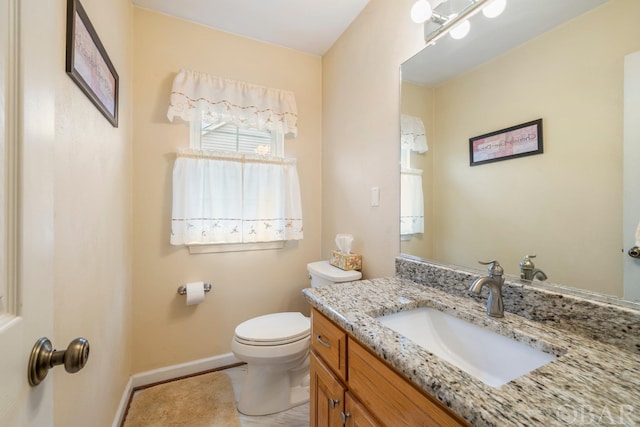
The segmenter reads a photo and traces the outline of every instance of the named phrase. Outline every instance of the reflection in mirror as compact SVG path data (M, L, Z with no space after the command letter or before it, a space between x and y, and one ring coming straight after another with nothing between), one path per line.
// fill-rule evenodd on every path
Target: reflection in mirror
M402 240L409 240L413 237L418 238L424 231L424 198L422 181L423 177L423 169L411 167L411 158L414 153L424 155L428 150L423 121L420 117L402 114L400 119L401 123L401 203L400 232Z
M477 262L498 259L508 275L520 277L520 265L526 255L536 255L534 267L544 271L548 281L614 296L623 296L623 261L635 230L622 229L624 57L640 50L640 2L633 0L509 0L503 14L491 21L479 13L471 18L471 33L461 41L444 36L402 65L402 87L401 114L421 118L429 148L425 153L410 151L404 167L422 171L424 232L402 235L400 252L448 264L479 268ZM538 119L543 118L544 153L470 167L469 138ZM640 263L632 280L640 288Z

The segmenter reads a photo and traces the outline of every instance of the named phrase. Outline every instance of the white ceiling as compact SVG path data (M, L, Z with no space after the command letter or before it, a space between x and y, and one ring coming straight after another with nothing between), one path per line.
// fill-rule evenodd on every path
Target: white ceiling
M333 44L367 4L369 0L132 0L133 5L184 19L227 32L317 55L323 55Z

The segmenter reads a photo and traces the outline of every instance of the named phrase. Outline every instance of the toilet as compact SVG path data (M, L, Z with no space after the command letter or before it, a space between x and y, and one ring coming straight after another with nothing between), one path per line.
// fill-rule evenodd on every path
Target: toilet
M246 415L265 415L280 412L305 403L309 401L309 371L310 319L299 312L284 312L265 315L250 319L238 325L232 342L232 353L240 360L247 363L248 369L245 377L237 407L240 412ZM328 261L318 261L307 265L311 287L318 287L361 279L360 271L345 271L330 265Z

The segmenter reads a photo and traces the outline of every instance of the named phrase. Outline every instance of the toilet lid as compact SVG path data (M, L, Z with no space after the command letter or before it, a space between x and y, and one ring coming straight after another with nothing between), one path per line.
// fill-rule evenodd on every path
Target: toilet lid
M298 312L287 312L285 313L278 313L261 316L247 320L236 327L235 332L236 339L242 342L255 345L275 345L284 344L296 341L310 335L310 319Z

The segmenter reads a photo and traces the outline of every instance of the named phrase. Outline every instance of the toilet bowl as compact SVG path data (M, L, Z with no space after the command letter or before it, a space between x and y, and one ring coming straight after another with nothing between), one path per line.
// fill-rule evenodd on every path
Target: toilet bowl
M247 415L265 415L280 412L305 403L309 401L309 360L310 338L310 319L299 312L285 312L265 315L250 319L237 326L232 343L232 351L239 360L247 363L248 370L244 380L237 407L240 412ZM330 265L327 260L308 264L309 278L313 287L361 279L361 273L356 271L344 271Z

